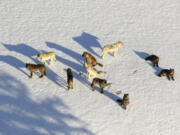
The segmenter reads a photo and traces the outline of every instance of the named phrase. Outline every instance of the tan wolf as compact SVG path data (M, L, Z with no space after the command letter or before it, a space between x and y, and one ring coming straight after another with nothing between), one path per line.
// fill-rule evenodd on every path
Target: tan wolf
M91 78L89 77L95 78L93 77L98 77L99 74L104 74L107 72L98 71L90 64L86 62L85 61L84 65L86 69L87 73L87 79Z
M86 59L86 62L92 64L92 66L94 66L98 65L102 67L103 65L101 63L97 62L96 58L91 54L88 52L83 52L82 56Z
M29 78L32 78L33 74L33 72L38 72L38 70L41 74L40 78L42 78L45 74L46 76L46 69L44 64L36 64L38 65L34 64L30 64L28 63L27 62L26 67L30 72L30 74Z
M38 53L40 54L37 54L37 59L41 60L45 65L45 62L48 60L50 60L50 63L49 64L53 63L52 62L52 60L56 62L56 56L54 52L47 52L49 53L42 54Z
M104 58L104 55L109 52L112 52L115 57L117 54L118 49L123 45L123 43L119 41L118 42L111 45L105 45L102 50L101 57Z

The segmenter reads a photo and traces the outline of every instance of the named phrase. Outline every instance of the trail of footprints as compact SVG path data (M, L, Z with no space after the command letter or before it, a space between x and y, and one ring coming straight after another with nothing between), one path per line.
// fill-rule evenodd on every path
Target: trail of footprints
M93 55L88 52L85 52L81 55L87 60L84 62L84 66L86 69L87 73L86 78L89 80L91 78L93 79L91 85L93 92L96 85L100 87L100 93L103 93L103 89L107 86L111 84L109 83L108 83L106 79L102 79L98 77L101 74L105 74L106 72L101 71L97 71L95 67L95 66L99 65L97 66L103 67L103 64L99 63ZM44 63L42 64L32 64L28 63L26 64L26 68L30 71L30 75L29 78L32 78L33 74L33 72L39 72L41 73L40 78L47 74L46 73L45 63L48 59L49 60L51 65L52 61L56 61L56 57L54 52L47 52L49 53L41 54L37 54L37 59L38 59ZM108 52L112 52L115 57L117 53L119 48L123 45L123 43L119 41L119 42L109 45L105 45L102 50L101 56L102 58L103 59ZM170 80L174 80L174 69L163 69L159 72L158 77L165 76ZM67 86L68 90L71 89L73 89L73 74L71 68L68 68L67 71ZM129 94L125 93L127 94L124 94L123 99L117 99L117 101L125 110L130 102L129 101ZM159 64L159 57L155 55L151 55L145 58L146 61L150 61L153 63L153 67L157 66L158 67L159 67L158 62ZM121 91L117 91L116 94L121 94ZM83 74L80 71L79 75Z

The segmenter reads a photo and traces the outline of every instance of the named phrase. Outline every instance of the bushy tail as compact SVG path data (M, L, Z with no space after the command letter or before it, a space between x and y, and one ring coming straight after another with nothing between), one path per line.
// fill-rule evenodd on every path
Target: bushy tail
M100 71L99 70L98 74L106 74L106 72Z
M104 66L100 63L97 63L97 65L101 66L102 67Z

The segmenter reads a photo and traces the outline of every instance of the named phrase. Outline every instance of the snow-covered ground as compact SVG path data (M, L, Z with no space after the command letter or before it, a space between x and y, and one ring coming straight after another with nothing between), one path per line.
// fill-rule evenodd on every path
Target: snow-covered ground
M180 134L180 46L179 42L180 32L180 1L177 0L82 0L1 0L0 3L0 135L176 135ZM104 89L104 93L100 94L98 86L95 91L92 91L90 85L92 83L85 78L86 72L83 66L84 59L81 56L84 51L88 51L96 57L99 62L103 63L103 67L97 67L98 70L106 71L106 75L101 75L100 78L106 78L112 85ZM35 73L32 79L28 79L29 72L25 67L25 63L40 63L36 58L37 53L47 52L54 51L57 56L57 61L51 65L46 65L47 71L47 76L41 79L38 78L39 74ZM106 55L104 59L100 59L101 49L105 45L114 43L121 40L125 45L119 49L116 59L110 54ZM158 78L156 74L163 68L175 68L175 81L170 81L165 77ZM74 77L74 89L67 92L66 75L66 70L69 66L73 71ZM129 93L130 99L130 104L125 111L115 100L123 97L124 93ZM155 54L160 57L159 68L154 68L151 63L144 60L145 57L150 54ZM79 77L79 72L84 73ZM115 94L120 90L121 94Z

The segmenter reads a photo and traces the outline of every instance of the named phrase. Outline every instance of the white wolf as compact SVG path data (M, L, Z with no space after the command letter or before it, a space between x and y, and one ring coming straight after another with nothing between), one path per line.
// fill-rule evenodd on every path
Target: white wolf
M52 63L52 60L56 62L56 56L54 52L47 52L49 53L41 54L37 54L37 59L41 60L45 65L45 63L47 60L51 60L50 61L49 65L50 64Z
M93 78L98 77L99 74L104 74L107 72L98 71L90 64L89 64L86 62L85 61L84 65L87 71L87 78L88 80L91 76Z
M118 42L111 45L105 45L103 48L102 52L101 57L104 58L104 55L108 52L113 52L113 55L116 56L117 52L121 45L122 47L123 43L119 41Z

